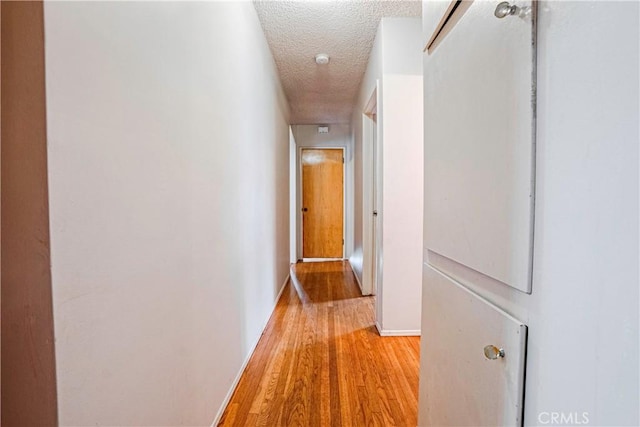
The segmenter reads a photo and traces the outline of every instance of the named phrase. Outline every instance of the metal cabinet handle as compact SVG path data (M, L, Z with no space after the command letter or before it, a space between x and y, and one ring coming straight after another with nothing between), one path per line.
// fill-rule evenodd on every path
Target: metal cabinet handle
M515 15L519 13L520 9L515 5L511 5L509 2L505 1L498 4L494 12L494 14L496 17L501 19L511 15Z
M373 216L377 216L377 212L375 209L373 212Z
M496 347L497 346L492 345L488 345L484 347L484 354L486 358L490 360L494 360L505 357L505 353L504 349Z

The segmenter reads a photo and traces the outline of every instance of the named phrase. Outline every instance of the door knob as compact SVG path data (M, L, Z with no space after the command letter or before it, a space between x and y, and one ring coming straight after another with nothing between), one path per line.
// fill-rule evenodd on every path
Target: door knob
M374 210L373 212L373 216L377 216L377 210Z
M509 2L505 1L498 4L494 12L494 14L496 17L501 19L511 15L515 15L519 13L520 8L518 6L509 4Z
M302 209L303 212L307 212L308 210L308 208L304 207Z
M492 345L488 345L484 347L484 354L486 358L490 360L494 360L505 357L505 353L504 349L496 347L497 346Z

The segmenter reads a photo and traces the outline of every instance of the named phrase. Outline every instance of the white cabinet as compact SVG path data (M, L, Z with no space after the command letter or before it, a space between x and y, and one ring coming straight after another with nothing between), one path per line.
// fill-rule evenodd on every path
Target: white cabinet
M499 1L474 1L451 30L441 32L439 44L426 56L425 66L425 248L523 292L531 292L531 282L534 182L535 81L534 76L534 13L531 2L511 2L519 7L520 14L500 19L493 15ZM425 16L443 11L442 2L425 2ZM432 17L430 22L443 21Z
M477 1L471 2L452 2L445 8L442 2L424 2L425 31L433 31L427 41L435 41L424 56L425 120L425 189L424 224L425 245L419 425L430 426L473 425L478 426L522 426L527 328L524 323L470 290L467 286L477 290L487 284L525 297L531 290L533 231L535 136L535 12L531 1L512 1L514 14L499 18L494 13L500 1ZM504 350L503 356L490 360L484 354L485 348L495 353ZM453 16L437 16L453 12Z
M430 284L423 289L423 300L430 308L423 313L420 399L424 403L420 419L420 426L518 426L522 424L522 408L527 327L500 309L474 294L426 264L424 268L425 281ZM504 356L489 360L483 352L487 345L503 350Z
M638 76L639 6L637 2L538 2L537 59L537 136L533 140L534 98L533 71L534 37L531 16L497 18L492 15L500 0L490 2L475 0L434 50L423 55L425 75L425 173L426 205L420 405L420 425L536 425L557 423L600 425L638 425L638 139ZM527 325L526 355L516 356L525 363L524 420L517 419L521 372L504 365L504 371L481 359L481 346L505 333L498 314L482 309L474 294L492 303L504 319L513 318L513 329ZM536 146L535 181L535 234L531 241L531 214L534 141ZM530 246L534 246L532 293L527 293ZM423 7L426 16L443 6L426 1ZM513 350L506 349L504 362L513 361ZM432 15L431 25L442 20ZM521 7L529 4L511 0Z

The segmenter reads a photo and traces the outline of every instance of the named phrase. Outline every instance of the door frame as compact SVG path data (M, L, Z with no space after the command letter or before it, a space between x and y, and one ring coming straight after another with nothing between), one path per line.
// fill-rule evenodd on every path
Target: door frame
M382 199L381 176L382 152L381 148L382 132L382 116L380 94L380 83L378 79L362 112L363 170L363 219L362 223L363 229L363 295L376 295L376 320L380 323L381 289L382 269L379 264L381 249L382 219ZM377 164L377 186L374 187L374 159ZM374 233L373 210L377 210L377 219L376 233ZM373 143L373 136L375 132L375 147ZM376 117L376 121L371 117L374 113ZM373 205L376 198L377 207ZM373 148L378 156L374 156ZM377 194L374 198L374 188ZM373 274L375 269L377 274Z
M346 256L346 217L347 213L346 194L347 187L346 170L346 149L344 146L330 145L325 146L299 146L297 152L297 165L298 185L300 197L299 196L296 208L298 221L297 220L298 248L298 258L304 262L327 261L344 260ZM343 161L342 171L343 191L343 214L342 216L343 230L342 258L303 258L303 248L304 228L302 212L303 194L302 155L302 150L324 150L322 149L333 150L341 150Z

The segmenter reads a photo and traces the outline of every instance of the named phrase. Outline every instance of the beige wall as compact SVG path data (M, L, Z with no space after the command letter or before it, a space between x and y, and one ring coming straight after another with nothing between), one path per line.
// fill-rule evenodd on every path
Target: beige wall
M1 37L2 89L2 197L2 296L2 425L6 427L29 425L57 425L57 418L51 289L47 180L47 153L45 99L43 19L42 2L1 2L2 33Z

